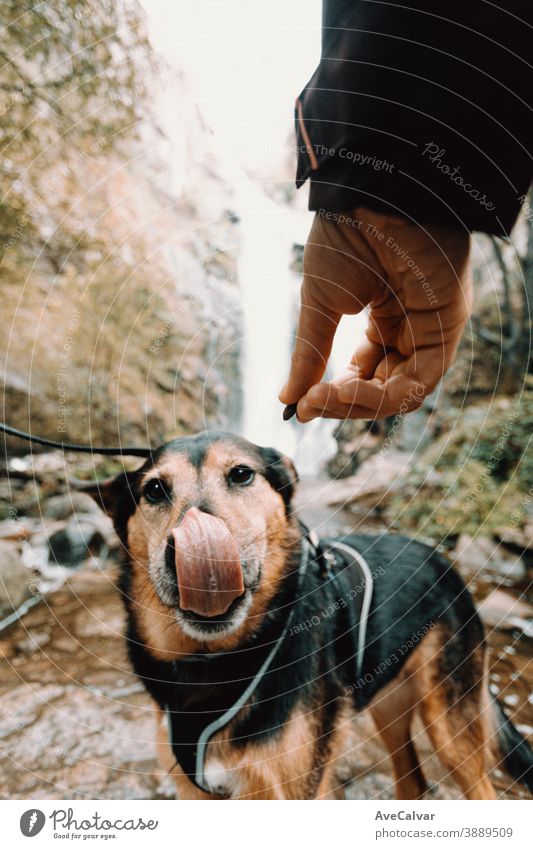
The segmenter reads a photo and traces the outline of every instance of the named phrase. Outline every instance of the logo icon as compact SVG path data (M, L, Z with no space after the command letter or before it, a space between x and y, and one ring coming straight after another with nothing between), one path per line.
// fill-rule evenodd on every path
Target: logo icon
M32 837L40 833L45 824L46 818L44 813L38 809L29 809L23 813L20 819L20 829L23 835L27 837Z

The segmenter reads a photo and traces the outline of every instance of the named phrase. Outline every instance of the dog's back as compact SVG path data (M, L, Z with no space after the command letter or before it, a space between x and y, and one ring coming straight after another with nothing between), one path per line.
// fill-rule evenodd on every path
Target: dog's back
M441 664L446 666L451 682L464 687L465 671L458 662L459 658L469 659L471 674L475 674L473 656L478 650L482 651L484 641L482 625L468 590L452 564L431 547L401 535L387 533L380 535L352 535L342 539L355 547L365 557L373 576L373 595L368 619L364 660L364 674L373 677L364 686L367 703L379 689L395 677L412 652L430 631L437 628L443 639Z

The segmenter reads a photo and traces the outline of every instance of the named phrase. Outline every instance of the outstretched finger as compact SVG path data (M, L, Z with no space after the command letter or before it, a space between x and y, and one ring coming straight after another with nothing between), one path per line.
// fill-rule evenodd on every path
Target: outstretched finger
M298 328L288 381L280 393L279 398L282 403L289 404L297 403L306 393L310 387L319 382L324 374L331 350L335 333L341 316L320 304L310 292L302 291L302 300Z
M320 383L312 388L299 402L297 408L297 416L299 421L303 423L309 422L316 418L332 418L340 420L354 418L367 419L375 419L374 410L359 405L347 404L340 401L338 395L338 388L335 384L327 383Z

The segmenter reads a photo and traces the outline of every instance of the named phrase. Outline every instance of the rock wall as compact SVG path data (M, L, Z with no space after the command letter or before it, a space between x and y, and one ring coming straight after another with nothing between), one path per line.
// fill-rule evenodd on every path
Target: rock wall
M207 426L233 426L239 420L240 312L235 260L239 242L238 218L232 208L232 196L210 147L210 134L190 94L185 77L167 71L151 83L157 89L147 94L156 104L153 119L144 123L125 151L114 152L94 138L70 160L33 175L35 201L31 225L40 238L25 238L24 225L3 260L4 308L0 316L1 360L5 372L4 417L14 426L58 439L156 442L171 435L192 432ZM176 129L169 133L164 124L171 102ZM12 440L9 451L26 452L28 446Z

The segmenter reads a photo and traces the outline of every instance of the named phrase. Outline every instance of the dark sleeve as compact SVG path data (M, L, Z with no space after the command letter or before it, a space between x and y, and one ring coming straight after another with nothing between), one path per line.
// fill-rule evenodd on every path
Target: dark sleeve
M483 0L382 2L378 0L324 0L321 62L295 104L298 149L297 186L311 178L310 209L336 212L363 205L426 223L444 223L463 229L509 234L533 176L532 142L533 118L533 1L525 0L500 0L500 4Z

